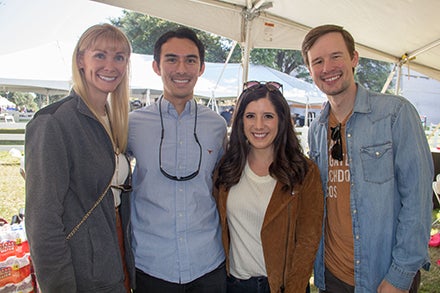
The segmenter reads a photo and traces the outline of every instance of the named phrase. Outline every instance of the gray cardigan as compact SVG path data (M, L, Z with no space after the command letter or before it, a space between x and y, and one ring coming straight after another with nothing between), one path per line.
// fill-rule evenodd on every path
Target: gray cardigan
M25 226L31 252L31 257L42 292L46 293L55 292L126 292L123 283L124 277L115 223L116 219L113 195L110 188L103 200L69 241L66 237L92 206L111 181L115 166L115 159L111 140L101 123L94 116L81 98L72 91L69 96L40 110L27 125L25 142L26 196L26 215ZM134 282L134 261L130 245L129 202L129 193L122 193L120 210L124 232L126 259L133 286Z

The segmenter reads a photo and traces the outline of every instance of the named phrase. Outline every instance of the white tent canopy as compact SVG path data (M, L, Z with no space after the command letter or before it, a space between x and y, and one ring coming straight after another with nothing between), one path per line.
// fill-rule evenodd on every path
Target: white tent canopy
M310 28L319 25L329 23L341 25L351 32L357 43L357 49L363 57L392 62L401 65L405 64L417 71L430 77L440 80L440 25L437 14L440 10L440 0L386 0L341 0L337 1L323 0L181 0L94 0L96 1L158 17L217 34L239 42L245 53L243 62L245 70L243 74L247 78L248 52L253 48L269 48L300 49L303 38Z
M0 107L2 108L6 108L10 107L15 108L16 106L16 104L15 104L4 97L2 96L0 96Z
M62 94L70 90L71 63L71 58L74 46L73 44L58 42L52 42L44 45L0 56L0 90L5 91L33 92L47 95Z

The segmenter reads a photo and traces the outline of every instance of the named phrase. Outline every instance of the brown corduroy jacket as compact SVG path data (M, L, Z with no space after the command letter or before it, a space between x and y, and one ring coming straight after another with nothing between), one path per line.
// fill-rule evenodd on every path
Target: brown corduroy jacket
M321 236L324 201L319 169L313 162L309 161L309 170L302 185L296 187L293 193L282 190L282 185L277 182L266 212L261 232L261 237L265 262L270 289L272 293L280 292L283 285L286 293L304 293L312 271L313 264ZM222 239L226 255L227 270L229 275L229 234L226 213L226 204L229 191L221 185L219 189L214 188L214 194L219 212L222 229Z

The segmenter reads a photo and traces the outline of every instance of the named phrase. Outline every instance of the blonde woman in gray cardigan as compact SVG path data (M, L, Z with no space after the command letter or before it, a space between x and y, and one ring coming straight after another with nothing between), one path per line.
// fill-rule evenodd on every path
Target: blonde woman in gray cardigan
M31 256L39 285L43 293L60 292L130 292L129 275L135 271L129 242L129 191L130 165L124 154L127 142L129 95L128 87L131 46L125 35L117 28L108 24L91 26L80 38L74 51L72 63L73 89L67 97L38 111L27 126L25 143L26 195L26 230L30 246Z

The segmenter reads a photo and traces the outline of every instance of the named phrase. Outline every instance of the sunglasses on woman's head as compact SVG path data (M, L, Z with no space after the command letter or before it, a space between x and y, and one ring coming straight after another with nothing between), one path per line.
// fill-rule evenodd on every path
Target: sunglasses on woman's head
M277 90L283 93L283 86L281 83L274 81L266 81L268 82L262 81L248 81L244 83L243 88L244 91L251 89L257 89L263 86L267 86L265 87L270 91Z

